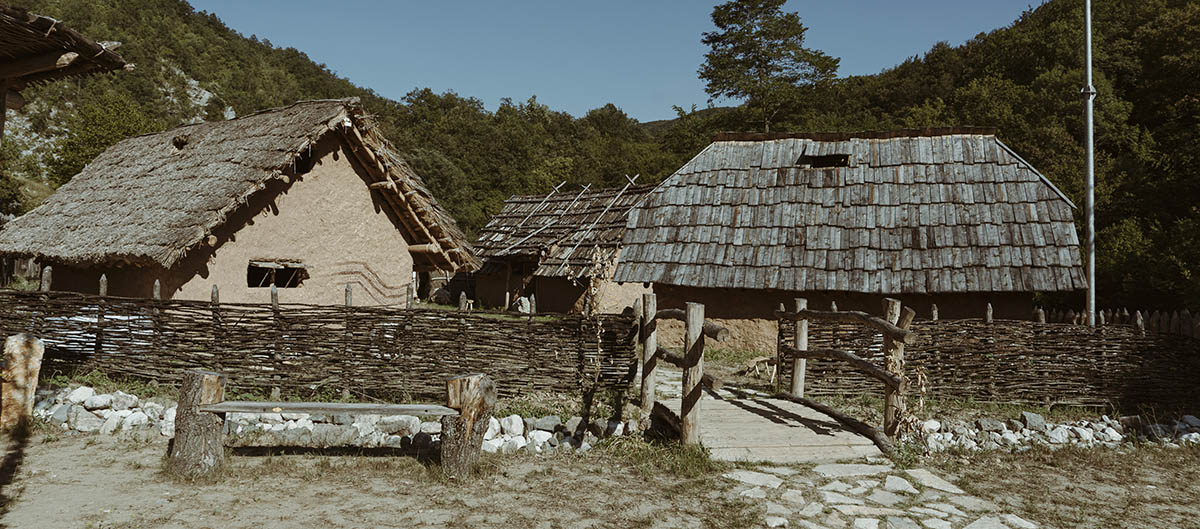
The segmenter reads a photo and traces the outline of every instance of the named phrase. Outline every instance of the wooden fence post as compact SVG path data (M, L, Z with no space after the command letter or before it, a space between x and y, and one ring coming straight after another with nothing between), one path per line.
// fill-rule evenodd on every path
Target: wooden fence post
M1100 326L1104 326L1106 322L1105 315L1103 311L1096 312L1096 325Z
M899 300L892 298L884 298L883 301L884 315L884 319L895 325L898 321L901 315L901 309L902 305Z
M792 366L792 377L791 394L798 397L804 397L806 372L806 358L794 358ZM799 319L794 322L794 331L795 337L794 344L796 349L800 351L808 351L808 319ZM807 299L803 298L796 298L794 299L796 313L807 309Z
M171 445L168 460L168 471L184 476L197 476L213 472L223 465L225 459L224 436L224 414L199 411L199 406L223 402L226 377L220 373L198 370L188 370L183 376L175 424L175 437Z
M939 315L938 306L935 304L931 304L931 320L934 321L938 321L939 319Z
M1145 334L1146 327L1144 318L1140 310L1135 310L1134 315L1134 324L1136 328L1141 334Z
M466 292L462 291L460 294L458 302L458 309L461 313L467 311L468 305L468 300Z
M641 322L640 333L642 340L642 355L641 406L644 412L648 413L653 409L656 398L656 381L655 372L657 361L657 354L656 315L657 311L656 294L648 293L642 296L642 307L643 313Z
M39 288L41 292L48 292L51 290L52 282L52 266L47 265L42 270Z
M353 306L353 294L352 287L351 283L347 283L345 287L345 296L344 305L347 307Z
M680 414L681 424L681 440L686 446L699 444L700 403L703 391L701 381L703 373L703 354L705 339L702 331L704 322L704 305L697 303L687 302L685 317L686 349L685 362L687 366L683 373L683 394Z
M105 298L108 294L108 281L106 275L102 273L99 279L98 292L96 324L95 341L93 350L95 354L100 355L103 351L104 330L105 322L105 306L106 300Z
M1035 319L1037 323L1042 324L1046 324L1046 315L1044 310L1039 307L1035 312Z
M221 365L220 360L224 356L218 353L219 348L225 343L222 337L222 318L219 303L219 291L218 287L215 283L211 288L210 302L211 320L212 328L210 332L212 341L211 351L214 353L217 360L217 365Z
M530 314L536 314L537 312L536 295L531 293L529 297Z
M280 384L283 361L281 350L282 349L285 332L279 306L279 298L277 285L273 283L270 289L270 297L272 313L272 321L275 335L272 341L271 346L273 352L274 368L276 372L272 377L276 385L271 389L271 396L272 400L278 400L281 395L281 389Z
M883 338L883 346L887 370L898 377L900 381L900 387L894 389L890 387L885 387L884 432L891 440L895 441L899 432L899 427L904 411L904 393L906 385L904 375L904 343L893 339L885 334ZM886 313L888 321L906 330L911 324L915 316L915 310L905 307L901 316L900 300L889 299ZM894 313L896 318L892 319Z
M410 280L407 287L406 292L406 299L405 308L412 308L414 303L414 299L416 295L415 282Z
M441 417L441 428L440 459L443 470L448 476L460 479L468 477L473 467L480 457L481 447L497 397L497 389L490 378L482 373L448 379L447 384L447 407L459 410L459 415Z
M984 321L989 324L993 322L993 309L992 304L989 302L986 304Z
M22 333L7 338L4 347L4 359L6 363L3 370L2 388L0 388L0 430L8 430L12 428L27 428L32 425L32 415L42 360L45 349L42 340L30 335Z

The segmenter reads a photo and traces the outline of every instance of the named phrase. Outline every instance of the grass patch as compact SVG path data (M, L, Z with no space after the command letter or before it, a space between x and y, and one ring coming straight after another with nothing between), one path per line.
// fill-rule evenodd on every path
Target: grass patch
M148 381L125 377L115 377L96 370L91 370L84 372L62 373L55 373L44 382L50 387L62 388L74 385L84 385L92 387L99 393L109 393L120 391L137 396L142 400L157 398L174 401L178 399L178 388L170 385L161 385L153 381Z
M704 352L704 359L706 366L710 364L716 366L720 366L739 369L743 369L748 361L754 358L765 356L770 356L757 351L748 350L728 349L706 348Z
M676 442L653 442L638 436L620 436L604 439L594 448L594 452L608 463L623 467L643 475L670 475L678 478L693 479L700 478L730 469L732 465L711 459L707 451L699 446L685 446Z

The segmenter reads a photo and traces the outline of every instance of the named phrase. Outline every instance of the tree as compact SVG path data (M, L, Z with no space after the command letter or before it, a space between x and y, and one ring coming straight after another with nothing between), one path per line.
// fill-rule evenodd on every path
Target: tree
M806 29L797 13L781 11L785 0L734 0L715 7L711 17L719 32L705 32L701 41L712 49L705 55L705 62L698 71L700 78L707 82L706 91L711 98L726 97L745 100L747 105L761 115L764 131L769 132L772 120L785 106L799 97L798 87L834 79L840 59L803 46Z
M155 131L161 128L156 122L144 114L137 102L120 93L112 92L78 106L74 115L67 118L64 127L66 132L58 141L53 153L53 157L47 164L49 182L56 187L63 185L81 171L85 165L109 147L126 138L136 135Z

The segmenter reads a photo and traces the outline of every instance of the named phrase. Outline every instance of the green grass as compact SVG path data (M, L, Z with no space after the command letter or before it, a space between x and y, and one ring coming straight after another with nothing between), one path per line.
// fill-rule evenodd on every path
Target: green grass
M754 358L764 356L772 356L757 351L732 349L712 349L706 348L704 352L704 360L706 364L743 369L748 361Z
M700 478L730 469L733 465L711 459L707 450L699 446L686 446L676 442L656 442L647 440L640 436L620 436L607 438L599 443L588 456L601 458L610 464L618 465L643 475L669 475L677 478L692 479Z
M44 381L44 385L51 387L67 387L73 385L84 385L92 387L99 393L109 393L120 391L137 396L143 400L156 398L170 400L178 400L178 388L172 385L161 385L156 382L123 377L115 377L95 370L85 372L63 373L55 373Z

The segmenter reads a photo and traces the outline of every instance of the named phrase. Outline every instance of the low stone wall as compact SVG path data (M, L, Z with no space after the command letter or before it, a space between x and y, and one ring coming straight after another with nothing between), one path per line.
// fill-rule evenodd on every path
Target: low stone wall
M1094 419L1055 424L1048 422L1040 415L1032 412L1022 412L1019 416L1005 420L994 418L981 418L972 422L932 419L921 422L919 430L909 437L924 447L926 454L958 449L967 451L990 450L1003 450L1022 451L1034 447L1060 448L1069 446L1114 448L1139 442L1149 442L1169 447L1200 446L1200 419L1189 414L1171 423L1142 423L1139 417L1126 417L1119 420L1104 416Z
M910 395L920 390L921 374L930 395L990 402L1018 403L1139 406L1196 409L1200 404L1200 341L1189 337L1142 331L1131 325L1112 325L1093 327L1063 323L1039 324L1031 321L970 319L966 320L918 320L911 325L918 342L907 347L905 373L910 382ZM810 395L855 394L883 394L883 384L858 372L845 363L831 360L808 360L805 392ZM881 336L859 326L811 322L809 328L809 348L835 348L849 350L881 366L884 365ZM780 339L792 344L793 325L784 323L780 329ZM786 388L790 383L790 367L780 370Z

